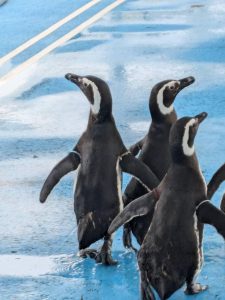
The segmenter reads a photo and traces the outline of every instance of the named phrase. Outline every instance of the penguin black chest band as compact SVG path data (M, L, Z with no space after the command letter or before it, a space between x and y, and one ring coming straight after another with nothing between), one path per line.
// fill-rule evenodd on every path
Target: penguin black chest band
M70 153L76 154L81 160L81 157L80 153L74 150L69 152Z
M206 200L202 201L196 208L196 212L198 210L201 205L207 202L210 202L210 200Z
M131 153L132 152L128 151L124 153L119 156L119 159L122 160L124 156L131 154Z

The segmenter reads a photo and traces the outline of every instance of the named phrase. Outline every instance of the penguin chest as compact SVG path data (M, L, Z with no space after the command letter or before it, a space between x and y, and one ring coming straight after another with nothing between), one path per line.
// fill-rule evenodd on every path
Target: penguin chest
M75 203L75 210L76 214L81 215L91 212L98 215L101 213L110 216L116 216L123 207L121 187L121 171L119 161L119 159L110 160L103 157L99 158L92 159L88 158L86 161L82 161L77 178L77 179L74 197Z
M166 173L170 165L171 160L169 148L168 141L160 141L162 140L155 141L151 139L145 144L145 146L142 151L140 157L141 160L147 164L156 175L159 179L162 179Z

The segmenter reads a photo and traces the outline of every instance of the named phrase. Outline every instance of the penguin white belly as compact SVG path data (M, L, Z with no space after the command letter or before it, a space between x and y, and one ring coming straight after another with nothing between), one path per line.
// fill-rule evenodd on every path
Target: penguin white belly
M193 218L194 216L194 232L196 236L197 244L197 254L198 258L196 259L198 259L197 266L195 273L195 278L197 277L201 270L201 267L203 263L203 257L200 252L200 246L199 248L200 243L199 238L198 221L198 219L195 211ZM202 253L203 253L203 249L201 248Z

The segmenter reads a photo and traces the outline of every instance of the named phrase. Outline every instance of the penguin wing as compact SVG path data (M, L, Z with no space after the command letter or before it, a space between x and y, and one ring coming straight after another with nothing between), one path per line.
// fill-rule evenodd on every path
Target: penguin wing
M224 194L222 199L221 202L220 207L223 212L225 212L225 194Z
M214 194L219 187L221 183L225 180L225 164L223 164L215 173L212 177L208 185L208 191L207 193L208 199L211 199Z
M79 153L75 151L71 152L56 165L52 170L45 181L40 193L40 202L43 203L45 202L48 196L54 187L60 180L63 176L70 172L74 170L76 170L80 163L81 158Z
M159 181L155 174L150 170L150 168L141 161L136 158L131 154L127 153L121 156L120 166L122 170L123 171L132 175L138 180L139 180L142 185L149 191L150 191L159 184Z
M117 216L112 222L108 230L108 233L111 234L116 231L119 227L136 217L142 216L147 214L151 211L155 209L155 207L157 200L154 193L152 192L151 192L133 201L125 207L123 211L119 214Z
M202 202L201 202L199 206L197 207L196 211L198 219L201 223L203 223L211 225L214 227L215 227L219 234L221 234L225 240L225 213L220 210L207 200Z
M145 140L145 138L143 138L143 139L136 143L131 146L130 145L129 151L130 151L132 155L136 156L142 148Z

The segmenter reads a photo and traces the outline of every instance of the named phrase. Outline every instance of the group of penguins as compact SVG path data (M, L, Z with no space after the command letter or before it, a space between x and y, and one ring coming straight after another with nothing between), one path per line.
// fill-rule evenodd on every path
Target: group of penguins
M131 231L140 245L137 257L140 274L141 300L151 300L155 299L154 289L162 300L167 299L177 290L186 283L185 293L189 295L198 293L208 288L194 281L203 263L202 245L204 224L211 224L225 239L225 196L222 200L220 209L216 208L210 201L213 195L225 178L225 163L216 171L207 185L199 165L194 145L194 140L200 124L207 117L207 113L203 112L195 116L178 118L174 106L175 98L181 90L190 85L195 81L194 77L189 77L178 80L165 80L155 85L150 93L149 106L152 121L148 132L144 138L127 150L118 131L112 113L112 99L109 87L105 81L94 76L80 76L70 73L65 76L67 80L77 85L87 98L90 104L90 111L87 128L81 136L73 150L54 167L45 181L40 194L40 200L43 204L54 187L65 174L78 169L77 179L74 197L74 207L77 223L77 235L79 244L80 256L93 258L98 263L109 265L116 264L111 255L112 239L113 233L124 223L123 240L125 247L135 249L132 244ZM133 176L122 196L122 172L128 173ZM98 250L87 248L93 243L104 238L102 247ZM138 158L134 157L139 153Z

